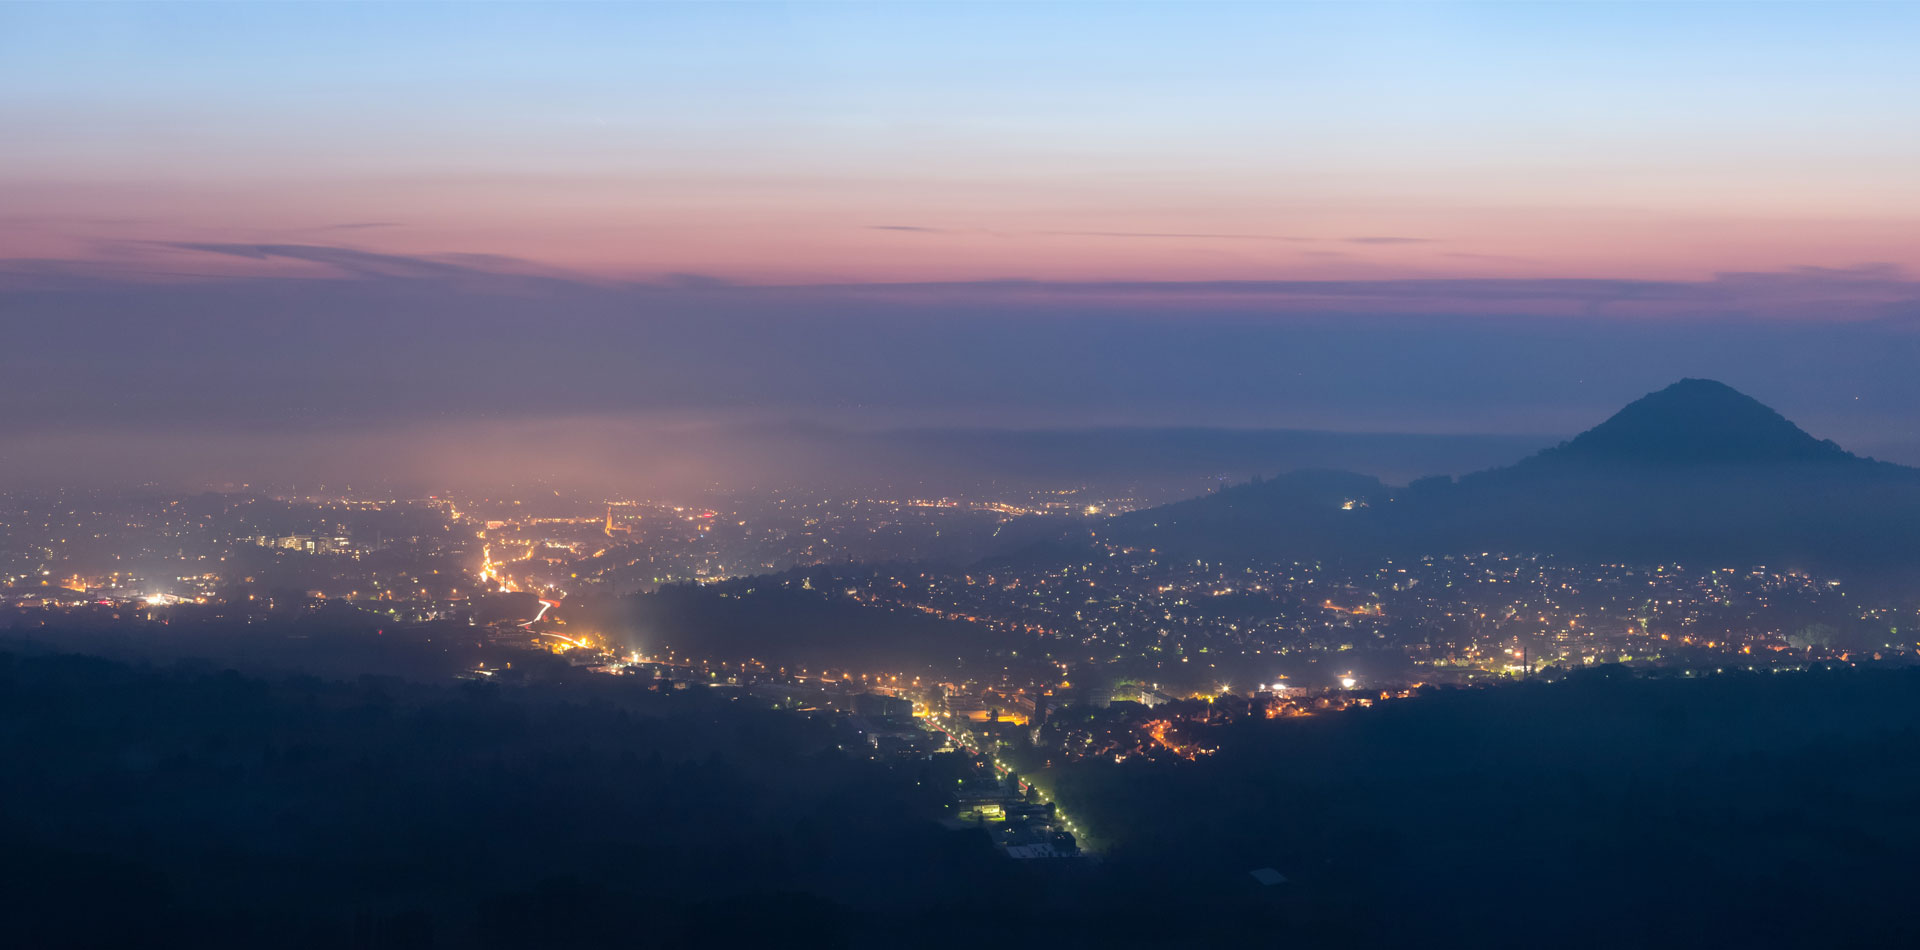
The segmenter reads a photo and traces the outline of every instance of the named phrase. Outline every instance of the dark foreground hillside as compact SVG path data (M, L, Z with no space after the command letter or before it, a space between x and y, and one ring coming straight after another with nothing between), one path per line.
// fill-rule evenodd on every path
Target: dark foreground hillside
M932 907L1007 868L984 840L939 829L936 783L844 753L828 724L691 691L577 691L571 696L478 685L428 687L387 680L258 679L190 664L153 668L83 657L0 655L0 906L7 946L465 947L676 946L711 939L729 945L835 946L851 940L857 910L898 906Z
M1098 861L1031 866L996 855L979 835L941 830L942 763L870 763L828 721L749 707L702 690L651 692L618 681L516 689L249 677L200 664L149 666L65 655L0 654L0 910L9 946L379 947L980 946L1116 947L1214 944L1499 946L1904 945L1919 932L1904 903L1920 881L1920 673L1871 671L1650 680L1595 675L1565 684L1442 693L1347 714L1231 726L1217 755L1192 763L1079 766L1046 779L1104 852ZM1247 872L1269 866L1290 880L1263 888Z
M1195 763L1081 765L1054 781L1059 798L1090 829L1112 829L1114 862L1163 871L1164 900L1204 902L1204 872L1272 866L1291 879L1270 892L1283 917L1306 932L1341 931L1358 945L1671 946L1913 946L1920 926L1909 909L1920 871L1920 670L1850 670L1634 679L1623 672L1589 671L1563 683L1448 691L1340 714L1237 724L1218 736L1220 751Z

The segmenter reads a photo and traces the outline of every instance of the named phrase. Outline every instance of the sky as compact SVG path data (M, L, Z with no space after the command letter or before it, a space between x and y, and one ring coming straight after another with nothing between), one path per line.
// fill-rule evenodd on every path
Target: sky
M165 445L168 433L240 438L222 463L240 469L258 432L327 428L335 437L507 422L790 418L862 425L1216 424L1377 431L1569 434L1679 375L1717 375L1834 438L1920 462L1920 394L1911 380L1920 297L1920 4L469 4L0 4L0 316L20 344L0 355L13 415L0 424L0 446L54 474L103 456L50 449L134 430Z

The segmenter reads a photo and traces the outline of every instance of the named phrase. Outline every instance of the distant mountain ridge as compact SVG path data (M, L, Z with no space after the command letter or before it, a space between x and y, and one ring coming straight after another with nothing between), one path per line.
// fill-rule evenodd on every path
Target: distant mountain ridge
M1681 464L1752 464L1782 462L1836 462L1863 461L1832 442L1815 438L1769 407L1721 382L1689 377L1634 401L1600 424L1569 441L1541 452L1528 461L1552 463Z
M1304 472L1235 486L1203 497L1122 516L1111 524L1113 538L1185 557L1246 556L1301 559L1352 556L1411 556L1493 550L1641 562L1705 560L1728 564L1774 563L1814 567L1920 567L1920 470L1863 458L1807 433L1763 404L1717 381L1688 378L1635 401L1590 430L1511 465L1463 476L1419 479L1402 488L1350 473Z

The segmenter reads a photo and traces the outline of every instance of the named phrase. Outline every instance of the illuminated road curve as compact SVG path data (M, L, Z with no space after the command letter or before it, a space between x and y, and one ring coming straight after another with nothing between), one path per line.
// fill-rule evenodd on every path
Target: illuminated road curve
M540 599L541 608L535 617L519 625L523 628L531 630L532 626L543 618L549 609L557 605L556 602Z

